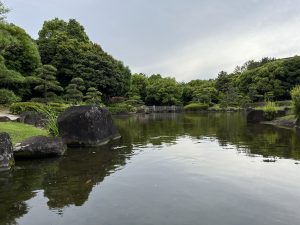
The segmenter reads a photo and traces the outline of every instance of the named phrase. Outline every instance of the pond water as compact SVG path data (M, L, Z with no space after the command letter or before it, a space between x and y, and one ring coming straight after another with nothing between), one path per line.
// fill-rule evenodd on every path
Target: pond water
M157 114L115 118L115 122L122 135L122 139L98 148L80 148L68 149L68 155L58 159L27 161L19 161L14 172L0 173L0 224L41 225L194 225L295 225L300 223L299 205L300 201L300 135L293 130L281 129L265 125L246 125L245 115L240 113L210 114Z

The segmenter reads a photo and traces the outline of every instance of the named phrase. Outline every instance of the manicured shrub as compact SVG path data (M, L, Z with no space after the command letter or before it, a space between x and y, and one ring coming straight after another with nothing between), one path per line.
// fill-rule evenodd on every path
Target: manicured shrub
M38 112L38 109L45 107L46 105L41 103L33 102L18 102L20 103L15 103L10 106L10 112L14 114L21 114L22 112L29 111L33 111Z
M196 111L207 110L209 107L209 105L204 103L192 103L190 104L185 106L184 109L186 111Z
M265 106L262 108L264 112L264 115L267 120L271 120L275 119L275 118L277 114L277 107L275 103L276 102L267 102Z
M117 103L119 104L115 104L111 105L108 107L110 112L114 114L126 114L132 112L136 112L137 108L133 106L125 103Z
M292 99L294 112L296 115L300 115L300 85L299 85L295 87L294 87L291 92Z
M0 104L3 105L9 105L16 102L20 101L20 98L14 94L14 92L10 90L4 89L0 89Z

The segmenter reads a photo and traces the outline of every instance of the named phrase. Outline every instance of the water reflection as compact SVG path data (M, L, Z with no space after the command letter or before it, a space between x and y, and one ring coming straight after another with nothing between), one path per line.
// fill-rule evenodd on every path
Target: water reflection
M214 114L153 114L114 118L123 138L100 148L80 149L68 149L68 155L59 159L28 161L18 162L15 172L0 173L0 224L15 224L17 219L31 211L26 202L34 197L37 191L43 190L44 197L47 198L47 208L62 214L67 206L81 206L87 201L94 186L99 186L104 179L117 170L123 168L133 155L144 149L149 149L149 145L160 148L164 144L175 145L180 137L187 137L199 141L208 139L217 140L222 149L235 147L238 153L245 154L252 157L259 155L270 159L264 159L265 163L270 162L275 162L277 158L300 159L300 139L299 134L292 130L282 129L264 125L247 125L243 113L219 113Z

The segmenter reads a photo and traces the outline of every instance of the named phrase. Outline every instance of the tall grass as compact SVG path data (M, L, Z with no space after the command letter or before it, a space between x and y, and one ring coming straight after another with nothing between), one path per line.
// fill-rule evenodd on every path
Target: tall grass
M267 102L265 106L262 108L264 112L264 115L267 120L271 120L275 119L278 109L278 107L277 107L275 102L274 102L268 101L270 102Z
M294 112L297 116L300 116L300 85L299 85L295 87L294 87L291 92L292 99Z

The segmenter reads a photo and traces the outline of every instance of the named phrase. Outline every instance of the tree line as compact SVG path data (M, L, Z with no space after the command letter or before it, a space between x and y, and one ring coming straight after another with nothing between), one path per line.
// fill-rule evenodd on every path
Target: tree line
M129 68L103 50L100 45L92 42L89 38L83 26L74 19L66 21L57 18L44 22L43 26L39 32L38 39L34 41L22 28L4 21L9 10L0 2L0 85L2 98L9 96L15 101L19 100L26 101L44 101L80 103L84 101L95 104L102 102L109 103L111 99L122 99L139 104L154 105L186 105L190 103L201 103L209 105L219 104L223 107L238 106L245 106L252 102L270 100L274 101L281 100L287 100L291 98L290 93L291 89L300 83L300 56L282 59L264 58L258 61L250 60L241 66L237 66L233 72L229 73L222 71L218 74L216 79L204 80L193 80L189 82L178 82L173 78L156 74L149 76L142 74L132 74Z

